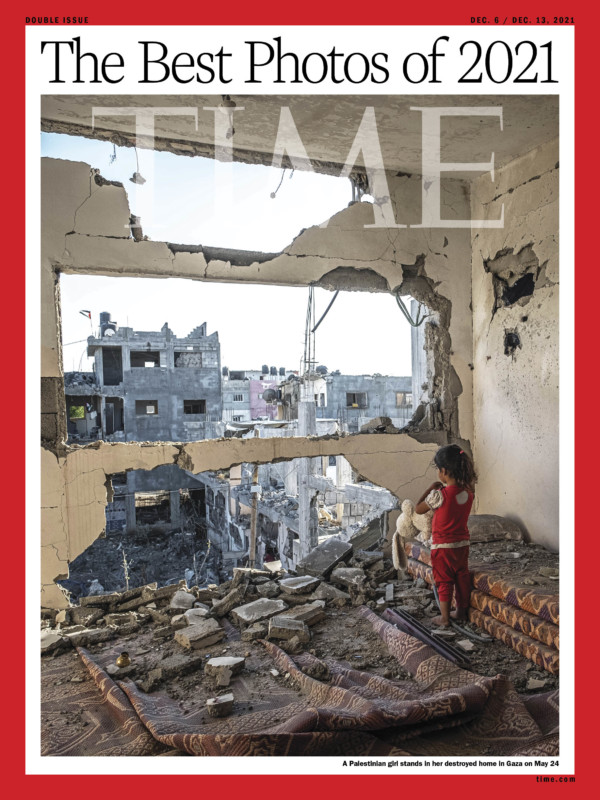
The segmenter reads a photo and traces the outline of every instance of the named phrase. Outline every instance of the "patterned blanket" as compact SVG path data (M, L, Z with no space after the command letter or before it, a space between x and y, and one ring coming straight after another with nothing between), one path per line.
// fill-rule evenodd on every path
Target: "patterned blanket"
M559 626L546 621L542 618L474 589L471 593L470 603L472 607L497 620L509 626L516 631L522 633L551 647L559 650Z
M469 622L485 630L496 638L502 641L516 651L552 674L559 674L559 654L556 649L549 647L497 620L473 608L469 608Z
M288 672L299 692L286 705L251 713L235 707L232 717L216 719L207 716L204 708L185 714L176 701L160 693L144 694L132 681L114 682L82 648L78 651L97 688L97 697L87 699L96 709L95 737L88 735L83 749L79 741L66 742L55 727L46 732L43 752L48 755L138 755L171 753L174 749L192 755L400 755L533 754L556 755L558 751L557 696L529 708L504 676L483 677L456 667L419 641L392 626L364 607L359 612L370 622L400 666L414 676L414 681L394 681L366 672L354 670L330 658L321 662L307 652L293 659L271 642L262 642L280 672ZM330 677L326 682L314 679L315 667L327 667Z

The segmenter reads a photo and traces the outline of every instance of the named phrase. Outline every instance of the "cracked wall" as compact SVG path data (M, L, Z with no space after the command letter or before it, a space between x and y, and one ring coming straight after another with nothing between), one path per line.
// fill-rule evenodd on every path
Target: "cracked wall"
M484 177L473 182L472 209L484 207L486 218L497 219L504 202L505 228L473 231L473 329L474 343L473 400L475 418L474 453L480 479L477 488L477 512L502 514L522 524L533 541L558 551L559 544L558 519L558 241L558 139L521 157L497 172L494 184Z
M124 188L98 179L89 165L53 159L42 159L42 381L48 388L43 412L48 421L43 442L43 490L42 603L49 607L65 606L66 600L53 581L68 572L68 564L92 543L105 529L106 475L133 469L149 470L172 462L193 472L226 468L243 462L262 463L296 458L343 454L361 475L402 498L419 496L424 482L435 479L430 464L437 445L450 439L469 442L473 428L471 368L472 357L471 294L471 245L469 229L364 228L374 222L373 207L367 203L355 203L332 217L327 226L307 228L280 254L252 254L215 248L170 246L166 243L132 238L129 227L131 216ZM113 444L66 447L57 282L59 272L293 285L338 281L346 288L409 293L432 309L425 336L431 352L428 377L432 409L410 435L365 434L357 436L260 440L214 440L181 445L167 443ZM419 222L421 181L403 174L389 180L398 222ZM444 182L442 217L463 219L469 216L468 194L460 181Z

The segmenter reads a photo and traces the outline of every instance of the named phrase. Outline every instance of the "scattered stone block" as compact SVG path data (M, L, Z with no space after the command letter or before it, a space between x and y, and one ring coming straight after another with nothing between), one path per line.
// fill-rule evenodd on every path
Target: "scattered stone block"
M136 615L132 612L118 612L116 613L110 613L105 615L104 618L106 625L112 625L119 628L126 625L136 622Z
M67 644L67 642L63 636L55 631L43 630L41 633L41 654L48 654Z
M274 599L263 598L234 609L232 612L232 616L238 625L251 625L262 620L268 619L273 616L286 610L289 607L280 599Z
M87 647L90 645L110 640L114 638L119 634L115 627L103 627L105 628L86 629L70 634L65 634L74 647Z
M195 596L191 593L183 590L177 590L171 599L169 608L174 609L180 609L183 611L191 609L195 600Z
M173 629L170 624L165 624L167 625L162 625L158 627L153 630L153 639L162 639L172 635Z
M206 706L208 714L213 717L222 717L227 716L232 713L233 707L234 697L232 693L228 693L219 697L207 699Z
M526 685L526 690L535 690L543 688L547 686L547 681L534 678L529 678Z
M363 570L358 568L336 568L331 574L331 582L349 587L358 588L362 587L366 579L366 576Z
M97 621L103 617L106 613L104 609L90 606L88 607L81 607L79 606L68 609L70 621L75 624L81 624L87 627L94 625Z
M198 601L204 603L209 603L213 600L216 595L215 589L208 587L202 588L197 588L193 591Z
M320 582L318 578L313 577L309 575L295 577L285 578L279 581L279 585L282 591L286 594L292 595L307 594L316 589Z
M184 612L183 616L189 626L198 622L208 618L209 614L209 610L204 607L198 608L194 607Z
M256 623L242 631L241 636L241 641L252 641L257 639L266 638L268 631L267 625L260 623Z
M286 611L281 616L302 621L308 626L312 626L322 621L326 617L324 600L316 600L311 603L305 604ZM279 617L275 617L271 619L276 619Z
M327 577L339 563L350 558L352 551L352 544L333 537L326 540L313 549L310 554L297 565L296 570L299 575L311 575L317 577Z
M394 585L390 583L386 585L385 590L385 601L391 604L394 600Z
M233 589L221 600L213 600L212 612L218 617L224 616L243 600L246 593L246 586L244 585Z
M245 658L241 657L220 657L211 659L206 663L205 670L205 674L210 677L214 678L219 686L225 687L229 685L231 677L239 673L245 665Z
M539 575L553 579L558 579L559 575L559 571L558 568L548 567L539 567Z
M265 562L263 566L265 570L272 574L280 571L282 567L280 560L269 562Z
M187 627L179 631L175 635L175 641L183 647L187 649L198 649L207 647L221 640L225 637L225 632L214 619L208 619Z
M273 581L268 581L258 585L256 585L256 591L260 597L272 598L278 596L281 591L280 587Z
M333 604L339 606L343 605L351 599L349 594L327 583L321 583L317 589L312 594L310 599L324 600L327 602L333 602Z
M238 567L233 569L233 577L231 581L231 589L235 589L240 585L256 578L260 578L269 579L273 577L269 571L248 568Z
M310 641L310 633L308 628L304 622L284 616L278 616L270 620L268 634L270 638L284 639L289 640L294 636L298 637L298 640L305 643Z
M134 665L128 665L130 666L120 668L115 663L109 665L105 668L105 672L112 677L122 678L134 673L136 669Z
M460 640L456 642L459 647L466 652L471 652L477 648L474 643L467 639L463 639L465 640Z
M109 593L111 594L97 595L92 595L81 597L79 601L80 606L90 606L106 608L117 603L122 596L118 593Z
M172 628L177 630L184 628L188 626L188 621L184 614L177 614L171 618L170 624Z

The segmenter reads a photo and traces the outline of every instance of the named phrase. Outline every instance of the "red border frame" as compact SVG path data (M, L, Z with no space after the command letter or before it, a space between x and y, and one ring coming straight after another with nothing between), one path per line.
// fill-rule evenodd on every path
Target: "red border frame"
M575 250L582 255L575 284L576 389L583 389L586 368L594 364L591 299L595 295L587 285L594 252L590 235L595 197L594 165L592 158L584 176L582 162L597 141L590 123L596 115L588 100L598 91L590 55L598 48L594 39L596 15L589 6L576 11L571 3L534 4L534 8L486 8L463 2L423 6L354 8L346 3L335 6L307 0L297 12L268 0L257 7L216 9L169 7L167 20L164 6L153 1L143 5L106 2L87 14L90 25L188 25L231 24L328 25L469 25L471 15L543 14L550 19L555 13L574 15L577 29L575 58L576 78L576 178L575 206L577 214ZM532 796L536 788L544 790L551 784L538 784L534 775L329 775L325 776L303 775L271 776L269 785L261 775L228 776L225 785L226 759L220 775L198 776L149 776L97 775L92 784L87 775L25 776L24 673L18 653L24 653L25 625L16 624L9 635L2 660L5 670L4 729L11 740L5 743L5 781L13 791L40 789L48 799L69 792L75 779L87 797L113 790L119 793L131 791L170 792L185 788L224 792L281 792L290 798L300 797L313 788L322 793L332 790L352 796L390 788L389 779L401 781L395 787L399 792L441 789L445 792L482 790L487 798L504 797L507 791L518 789ZM34 4L21 11L9 9L3 50L6 102L5 130L11 124L4 151L12 155L4 170L4 186L10 187L11 201L5 235L25 243L24 134L25 105L24 31L25 16L85 15L79 2L75 6ZM593 646L593 637L586 638L586 609L593 608L592 582L583 562L581 545L576 552L576 665L576 782L567 785L578 794L591 795L597 728L590 714L596 687L586 690L596 665L588 655ZM7 454L7 474L11 476L14 514L11 527L5 527L4 542L7 552L5 575L10 575L10 592L4 594L6 604L17 604L27 586L25 570L9 569L9 565L24 564L24 543L17 534L23 530L24 487L14 487L14 474L24 475L24 452L20 440ZM584 425L593 429L593 418L579 391L574 398L577 497L593 497L591 475L596 468L590 448L584 451ZM25 340L25 273L23 260L22 275L11 259L3 284L12 296L4 315ZM10 367L11 398L16 384L25 382L25 349ZM25 431L25 414L4 403L5 419L19 420L12 430ZM588 503L580 502L575 519L580 530L592 524ZM574 268L570 263L562 263L562 270ZM593 382L586 380L587 397ZM37 387L28 386L28 391L38 391Z

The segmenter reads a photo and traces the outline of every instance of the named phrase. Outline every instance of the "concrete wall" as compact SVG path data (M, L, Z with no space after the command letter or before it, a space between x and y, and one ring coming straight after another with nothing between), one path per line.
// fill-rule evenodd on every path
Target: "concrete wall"
M343 455L362 476L402 497L416 497L434 476L429 467L438 442L472 436L471 240L468 229L380 229L363 227L374 223L373 206L360 202L334 215L325 227L313 227L302 232L281 254L253 260L241 253L225 261L195 245L188 249L151 241L134 241L127 227L130 215L124 188L97 180L89 165L45 158L42 165L42 546L42 604L57 608L67 603L54 580L68 574L68 564L98 537L105 527L106 477L111 473L175 463L195 473L242 463L263 463L283 459ZM185 444L153 443L102 443L80 448L66 448L65 402L62 376L57 276L59 272L263 283L286 285L315 285L370 291L401 291L422 299L437 316L429 334L432 357L428 379L434 410L435 429L409 435L365 435L319 438L228 439ZM390 177L390 190L400 221L418 221L421 181ZM469 217L468 199L461 182L453 182L443 194L444 216L459 218Z
M477 512L505 515L522 524L533 541L558 551L558 483L559 461L558 436L558 187L558 143L558 139L518 159L496 173L494 183L489 176L478 179L473 186L472 204L479 217L483 207L487 219L497 218L504 202L505 227L501 229L473 230L473 295L475 460L480 479L477 488ZM534 292L507 306L502 299L515 284L519 278Z

